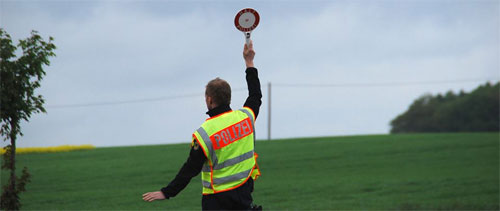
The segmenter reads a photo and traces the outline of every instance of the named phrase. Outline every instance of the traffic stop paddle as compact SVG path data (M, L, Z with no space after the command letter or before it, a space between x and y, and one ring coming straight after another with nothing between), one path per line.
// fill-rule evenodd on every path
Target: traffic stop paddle
M246 40L246 44L248 45L250 41L250 36L252 31L256 28L259 23L260 17L258 13L254 9L250 8L245 8L238 12L235 17L235 20L234 20L236 28L244 33Z

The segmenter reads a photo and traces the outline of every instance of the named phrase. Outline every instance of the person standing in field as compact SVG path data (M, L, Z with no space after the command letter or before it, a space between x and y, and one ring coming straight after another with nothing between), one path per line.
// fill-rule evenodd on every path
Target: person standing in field
M262 96L258 72L253 63L255 53L252 41L244 46L243 55L246 66L246 78L249 95L242 109L232 110L230 106L231 96L231 87L226 81L219 78L213 79L206 85L205 100L208 109L207 113L210 117L193 133L190 154L187 160L179 171L174 180L160 191L144 193L142 197L144 201L149 201L168 199L175 196L186 187L190 180L201 172L202 186L202 210L237 210L263 209L253 205L252 193L254 188L254 181L261 175L256 160L258 155L254 152L255 140L255 123L262 101Z

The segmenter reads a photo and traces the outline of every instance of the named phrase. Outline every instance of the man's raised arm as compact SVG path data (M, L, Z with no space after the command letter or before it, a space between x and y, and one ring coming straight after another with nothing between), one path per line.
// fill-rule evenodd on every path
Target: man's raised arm
M245 61L246 67L246 78L249 94L249 95L244 104L244 106L248 107L253 110L256 118L259 112L259 109L262 103L261 99L262 95L259 78L258 77L258 72L254 65L253 61L255 54L253 47L253 43L250 39L249 45L245 44L244 47L243 56Z

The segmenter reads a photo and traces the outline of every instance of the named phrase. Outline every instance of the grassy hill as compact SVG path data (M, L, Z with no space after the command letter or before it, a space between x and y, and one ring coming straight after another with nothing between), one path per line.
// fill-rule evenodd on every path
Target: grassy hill
M381 209L499 209L499 133L454 133L450 134L417 134L308 138L257 142L258 161L263 174L255 184L254 201L267 209L344 209L368 210ZM200 176L195 177L184 191L174 198L169 200L147 203L141 200L141 193L158 190L172 179L187 157L189 149L188 144L150 146L102 148L93 150L42 154L24 154L18 156L18 167L27 166L33 176L32 181L27 187L28 192L21 194L23 209L53 209L64 210L125 209L129 210L176 209L201 210L201 191ZM7 172L2 171L2 185L6 183Z

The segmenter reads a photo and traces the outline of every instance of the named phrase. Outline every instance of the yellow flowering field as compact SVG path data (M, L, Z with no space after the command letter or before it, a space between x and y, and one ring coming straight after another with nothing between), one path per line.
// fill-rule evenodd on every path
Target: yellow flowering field
M93 149L96 147L94 146L89 144L87 145L65 145L50 147L34 147L16 148L16 154L37 153L44 153L63 152L79 150L86 150ZM1 154L5 154L5 150L3 147L1 150Z

